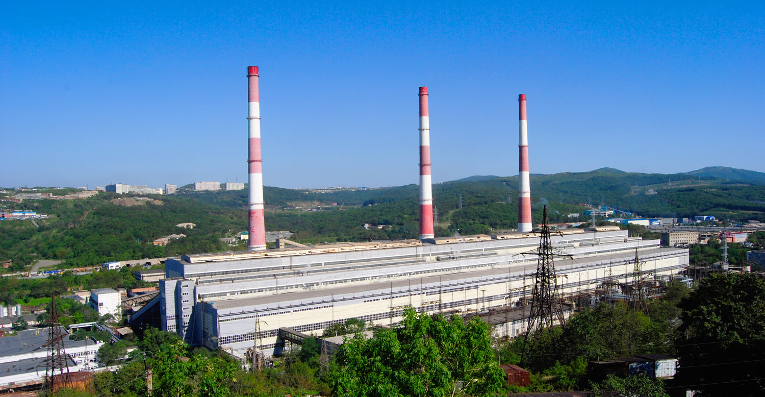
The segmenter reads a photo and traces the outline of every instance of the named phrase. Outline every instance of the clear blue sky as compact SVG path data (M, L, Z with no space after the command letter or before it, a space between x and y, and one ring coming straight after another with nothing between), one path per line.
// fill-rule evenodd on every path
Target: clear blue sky
M518 160L517 94L527 93L531 169L533 173L585 171L607 166L635 172L685 172L713 164L764 171L763 142L765 135L765 2L575 2L315 1L239 1L225 2L5 2L0 13L0 186L94 186L117 182L155 186L210 180L246 182L247 174L247 65L259 65L265 185L285 187L384 186L418 182L418 86L429 86L434 182L447 181L474 175L516 175Z

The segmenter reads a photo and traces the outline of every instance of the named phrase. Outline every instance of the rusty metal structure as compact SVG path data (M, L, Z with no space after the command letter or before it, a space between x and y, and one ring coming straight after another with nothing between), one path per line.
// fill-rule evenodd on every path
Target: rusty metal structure
M55 296L51 296L51 310L48 329L49 335L48 340L44 346L47 348L46 369L46 374L44 390L54 392L62 388L72 388L72 380L70 376L68 361L69 359L65 351L64 338L68 336L61 326L56 308Z

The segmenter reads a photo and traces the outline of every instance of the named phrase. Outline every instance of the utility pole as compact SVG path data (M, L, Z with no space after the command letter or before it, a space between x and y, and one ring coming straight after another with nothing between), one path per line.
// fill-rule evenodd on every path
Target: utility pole
M321 346L321 352L319 361L320 367L320 373L324 374L328 373L329 360L328 356L327 347L327 342L323 339L319 339Z
M727 230L723 229L722 237L723 241L723 270L728 271L729 269L728 244L727 246L728 235Z

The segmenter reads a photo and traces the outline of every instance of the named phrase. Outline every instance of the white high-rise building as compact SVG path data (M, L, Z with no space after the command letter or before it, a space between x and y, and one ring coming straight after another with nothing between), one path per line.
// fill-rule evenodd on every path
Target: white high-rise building
M176 193L177 189L177 185L171 184L166 184L165 187L165 194L172 194Z
M105 188L106 192L113 192L119 194L125 194L130 192L130 190L131 186L126 184L116 183L118 184L107 185Z
M218 182L195 182L194 186L194 190L197 191L215 191L220 190L220 183Z

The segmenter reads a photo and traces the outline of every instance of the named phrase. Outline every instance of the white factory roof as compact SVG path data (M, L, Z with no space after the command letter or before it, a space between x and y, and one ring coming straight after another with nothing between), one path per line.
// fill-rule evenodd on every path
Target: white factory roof
M218 310L223 310L244 307L278 304L285 304L289 302L314 300L332 295L338 297L351 294L364 293L370 294L374 290L370 289L370 284L378 284L379 290L388 292L392 289L398 294L402 293L402 289L408 289L419 284L430 284L447 283L499 276L504 276L511 272L515 275L524 274L531 276L536 269L536 260L529 256L529 261L524 264L498 267L439 275L428 275L420 278L420 283L411 284L411 279L400 279L393 281L380 281L367 284L359 284L304 291L282 293L275 295L264 295L254 296L246 294L218 298L206 299ZM567 273L568 269L596 263L606 264L612 261L619 260L623 261L634 258L634 251L625 250L621 252L578 258L560 258L555 260L556 271L560 275ZM682 249L653 247L640 250L640 258L644 260L649 258L676 251L678 255L688 252ZM530 277L529 284L534 283Z

